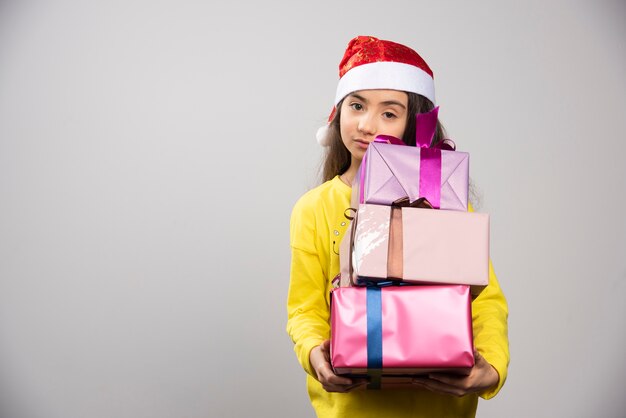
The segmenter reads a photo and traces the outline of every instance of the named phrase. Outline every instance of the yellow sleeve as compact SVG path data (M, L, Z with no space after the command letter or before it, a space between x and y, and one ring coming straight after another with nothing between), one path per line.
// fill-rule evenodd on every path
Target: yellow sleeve
M474 343L475 347L486 360L490 364L495 368L499 375L498 385L479 394L485 399L489 399L495 396L504 384L506 380L509 361L508 330L508 309L506 300L495 275L491 261L489 261L489 284L472 303Z
M295 345L294 349L298 359L304 370L316 379L316 374L310 364L309 356L312 349L330 337L328 293L328 282L320 255L324 252L316 250L316 231L315 218L312 208L297 204L294 208L291 220L291 249L292 255L289 288L287 302L288 319L287 324L287 331Z
M499 380L496 386L479 394L483 399L489 399L495 396L506 382L509 359L508 328L508 309L507 302L499 284L490 259L489 264L489 283L472 303L472 307L474 342L475 347L486 360L490 364L495 368L499 375ZM469 211L473 212L473 208L469 205Z

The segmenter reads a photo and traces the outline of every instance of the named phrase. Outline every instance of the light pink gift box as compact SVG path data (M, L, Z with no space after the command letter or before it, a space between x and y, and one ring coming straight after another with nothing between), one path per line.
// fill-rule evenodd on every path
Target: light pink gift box
M474 365L471 305L471 300L468 285L436 285L432 286L388 286L380 289L380 311L382 327L382 375L398 375L426 373L433 370L465 373ZM331 299L331 364L337 374L362 375L368 373L368 336L367 287L344 287L333 289Z
M351 263L353 282L364 281L399 280L415 283L439 283L472 285L472 293L477 294L489 283L489 214L405 207L401 208L393 208L389 206L362 204L358 208Z

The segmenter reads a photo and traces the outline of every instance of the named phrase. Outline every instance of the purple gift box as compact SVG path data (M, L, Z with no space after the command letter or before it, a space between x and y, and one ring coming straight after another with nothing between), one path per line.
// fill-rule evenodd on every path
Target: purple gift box
M442 150L431 148L412 147L374 142L369 145L363 161L363 165L360 177L360 203L368 203L388 205L401 198L406 197L411 201L424 197L436 208L463 211L467 211L469 167L469 153Z
M407 197L411 203L421 198L426 198L434 208L463 211L467 211L469 171L469 154L452 150L454 146L452 141L446 140L430 147L436 128L438 108L430 112L416 115L416 147L406 146L397 138L381 136L374 142L370 143L362 161L359 177L359 203L368 203L384 205L390 205L396 200Z

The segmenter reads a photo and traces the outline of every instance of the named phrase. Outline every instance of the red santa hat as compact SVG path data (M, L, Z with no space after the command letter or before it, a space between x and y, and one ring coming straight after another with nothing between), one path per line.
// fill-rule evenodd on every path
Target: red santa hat
M432 71L424 60L413 49L391 41L382 40L369 36L357 36L349 42L343 58L339 66L339 81L335 97L334 107L328 119L327 125L319 129L316 136L319 143L323 146L329 145L327 135L328 125L334 118L337 104L346 96L355 91L371 89L387 89L405 91L419 94L427 98L435 105L434 77Z

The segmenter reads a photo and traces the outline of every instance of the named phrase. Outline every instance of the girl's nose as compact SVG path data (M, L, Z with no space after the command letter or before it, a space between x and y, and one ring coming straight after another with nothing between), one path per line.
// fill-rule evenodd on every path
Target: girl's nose
M376 124L373 115L363 114L359 121L358 130L365 135L374 135L376 132Z

